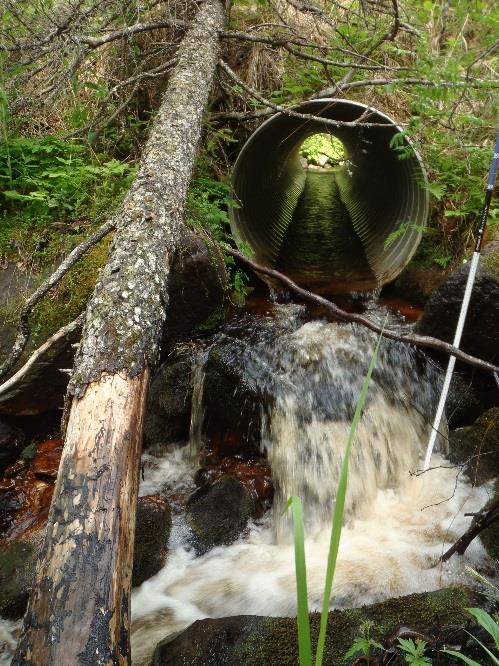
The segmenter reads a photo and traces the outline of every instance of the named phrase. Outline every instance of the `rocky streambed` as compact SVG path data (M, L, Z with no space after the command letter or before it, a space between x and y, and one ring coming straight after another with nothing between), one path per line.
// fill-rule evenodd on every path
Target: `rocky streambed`
M164 349L164 360L152 379L145 426L143 463L134 557L133 642L134 664L229 664L296 663L295 623L286 617L296 613L293 554L287 521L279 518L283 498L293 491L303 497L306 507L310 608L320 607L329 529L330 499L340 452L373 341L367 333L325 321L323 313L253 298L244 313L236 315L215 334L190 336L188 323L175 344ZM453 584L471 584L462 566L467 562L493 578L498 539L493 527L471 545L464 558L454 557L445 566L438 563L439 555L469 526L471 516L498 495L499 406L488 377L473 376L463 369L456 375L448 408L451 430L434 462L433 478L414 477L440 375L436 361L395 346L387 347L369 398L350 485L350 515L344 531L332 603L337 608L368 607L333 612L329 663L338 663L365 618L375 621L374 638L390 641L403 624L424 633L439 646L435 633L463 623L463 607L482 602L468 589L428 592ZM61 447L57 432L58 402L52 398L37 410L27 377L21 392L0 397L0 617L0 657L7 664L15 641L16 621L23 613L56 476ZM499 311L498 288L492 261L483 270L469 336L465 340L465 350L493 361L497 348L490 340ZM457 310L462 269L433 293L417 325L421 331L448 338L446 326ZM387 294L384 302L360 299L349 304L383 320L389 306L391 325L407 326L420 312ZM487 328L480 326L480 312L487 308ZM44 372L58 372L48 361ZM40 367L35 378L40 386Z

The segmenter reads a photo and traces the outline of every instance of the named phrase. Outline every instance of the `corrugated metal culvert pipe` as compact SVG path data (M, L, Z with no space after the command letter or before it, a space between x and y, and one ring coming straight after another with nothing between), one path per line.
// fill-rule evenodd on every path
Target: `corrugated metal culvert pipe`
M236 162L233 173L233 189L241 207L231 209L232 231L239 245L248 244L253 250L255 260L285 273L299 283L324 293L340 293L371 290L394 279L408 263L416 250L428 215L428 195L424 166L415 150L405 138L406 159L399 159L399 153L390 147L391 138L401 131L394 121L381 112L371 109L364 122L379 126L332 127L321 122L319 116L340 121L355 121L367 110L365 105L344 100L320 99L301 104L294 110L317 116L317 121L301 119L278 113L262 124L246 142ZM311 171L299 151L307 137L321 133L333 134L343 145L345 157L338 167L317 171Z

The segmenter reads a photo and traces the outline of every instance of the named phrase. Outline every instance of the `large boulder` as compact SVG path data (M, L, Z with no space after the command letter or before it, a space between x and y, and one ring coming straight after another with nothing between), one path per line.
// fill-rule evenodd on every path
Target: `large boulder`
M166 499L159 495L150 495L139 498L137 507L132 582L133 587L140 585L146 580L156 574L162 567L165 561L172 520L170 508Z
M499 360L499 252L491 252L482 257L477 273L462 339L461 347L465 352L494 363ZM454 336L470 266L469 262L450 274L446 280L433 294L427 303L422 317L417 326L418 333L431 336L452 342Z
M17 460L23 448L25 437L23 432L19 429L10 425L4 421L0 419L0 477L4 469Z
M198 327L202 326L218 311L222 311L227 284L227 278L223 257L217 245L208 238L189 230L184 235L179 249L173 262L168 285L169 300L168 317L165 327L165 337L163 347L167 348L171 340L185 337Z
M208 432L236 432L241 434L250 449L258 450L260 444L262 409L271 405L275 398L276 359L274 342L280 337L297 329L304 321L305 310L299 306L291 305L278 308L272 317L244 315L230 322L210 347L205 365L204 394L205 418L205 427Z
M194 536L194 544L198 552L202 553L216 546L228 545L234 542L244 530L255 507L255 501L248 489L240 482L231 476L225 475L213 483L207 483L196 491L191 496L188 501L186 518Z
M160 642L155 651L151 666L263 666L295 666L299 663L297 639L296 618L285 618L254 616L237 616L217 619L206 619L196 621L177 637ZM330 612L324 659L324 664L337 665L343 663L344 655L359 635L362 622L371 621L370 635L373 640L384 641L393 635L401 626L426 635L430 631L440 637L446 626L452 625L453 644L457 639L457 625L463 625L469 618L464 609L478 604L474 594L464 588L449 588L421 594L414 594L359 608ZM312 639L312 644L316 644L320 618L319 614L312 614L310 618ZM451 663L442 661L439 653L439 664Z
M197 355L197 349L192 345L184 345L176 348L155 374L150 385L144 424L144 447L160 450L167 444L188 439L190 423L193 385L192 380L193 370Z
M457 464L465 464L465 473L469 476L473 483L479 485L492 479L499 475L499 406L488 410L479 417L473 425L451 431L450 436L449 457L451 461Z

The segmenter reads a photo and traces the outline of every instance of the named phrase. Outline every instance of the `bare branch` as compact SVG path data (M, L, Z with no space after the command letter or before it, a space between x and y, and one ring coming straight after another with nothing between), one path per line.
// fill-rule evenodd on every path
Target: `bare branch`
M382 333L384 337L419 347L433 349L456 357L459 361L492 374L499 371L498 367L488 362L467 354L449 343L432 337L415 334L403 334L384 328L367 317L359 314L346 312L329 300L301 287L285 275L274 269L258 264L232 248L226 246L225 251L232 256L236 258L255 272L274 278L283 284L306 301L322 306L338 318L344 321L359 324L377 333Z
M246 92L255 99L273 110L298 119L315 122L334 127L358 127L361 123L363 127L386 127L386 123L370 123L364 121L370 112L368 108L359 118L354 121L339 121L324 117L301 113L289 108L278 105L273 103L240 79L224 61L220 60L219 64L222 70L238 85Z
M87 45L93 49L116 40L129 38L135 34L163 28L174 28L178 30L184 30L188 28L188 23L180 20L171 18L165 20L154 22L138 23L112 32L99 38L84 35L76 36L74 42Z
M77 330L83 324L84 318L84 312L74 320L65 326L61 327L58 331L48 338L40 347L35 350L24 365L13 375L0 386L0 396L13 388L22 380L33 365L56 343L61 339Z

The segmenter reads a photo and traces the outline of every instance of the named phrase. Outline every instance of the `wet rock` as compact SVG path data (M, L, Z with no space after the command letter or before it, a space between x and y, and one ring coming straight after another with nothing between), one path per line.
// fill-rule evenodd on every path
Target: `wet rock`
M135 588L149 578L155 575L162 567L166 558L168 541L172 522L170 508L166 499L159 495L150 495L139 498L137 507L132 584Z
M70 346L79 339L79 332L74 332L60 339L44 352L30 368L25 376L0 395L0 414L16 416L28 416L42 414L63 406L65 393L69 378L68 374L60 371L73 367L74 349Z
M464 374L454 372L452 379L445 409L446 417L450 428L457 428L471 425L480 415L484 410L484 406L481 401L476 389L471 380L466 378Z
M272 350L272 341L277 339L281 334L296 330L303 322L304 310L298 306L280 309L273 317L257 317L248 315L238 318L226 326L223 333L210 348L205 367L204 394L204 404L206 409L205 428L208 433L229 431L239 433L248 447L258 450L261 437L262 407L270 404L274 399L273 387L275 372L271 359L267 358L264 349Z
M497 362L499 358L499 346L497 342L499 335L499 253L492 253L483 257L478 269L464 330L461 347L467 353L492 362ZM433 294L427 303L422 317L417 327L418 333L435 337L449 342L453 339L470 266L469 262L450 274L446 280Z
M0 537L5 543L14 541L26 533L44 527L47 519L54 488L59 462L64 442L59 438L52 438L37 445L37 452L31 460L21 459L4 471L4 479L0 479Z
M393 285L388 286L390 293L397 294L419 305L424 305L428 300L436 289L442 284L445 279L445 272L435 267L429 268L423 268L412 263L398 276Z
M7 466L11 464L17 459L23 448L25 439L24 434L21 430L10 425L4 421L0 419L0 475Z
M297 641L296 618L277 618L258 616L236 616L226 618L198 620L176 637L160 642L155 650L152 666L243 666L295 666L299 663ZM324 663L334 665L343 663L343 657L359 634L359 626L368 619L372 622L371 639L382 642L394 634L399 627L406 626L419 633L440 632L441 628L450 625L463 625L468 619L464 609L469 606L477 605L477 598L466 588L449 588L427 593L411 595L364 607L330 612L324 659ZM311 614L312 644L316 643L320 619L318 614Z
M195 475L195 483L200 486L214 482L226 475L230 476L236 479L248 490L255 502L256 515L260 516L271 506L274 490L270 466L266 459L251 460L243 460L230 457L217 458L208 454L205 459L206 463Z
M487 527L480 535L480 538L489 556L499 562L499 520ZM499 502L499 480L497 480L494 488L494 492L488 503L484 506L482 510L485 511L489 510L493 504Z
M172 338L182 338L191 333L198 327L206 323L215 312L223 307L225 290L227 285L227 280L224 262L218 247L211 243L205 238L192 231L187 231L172 266L172 271L169 278L169 310L168 319L165 325L165 334L164 347L167 348Z
M144 427L144 447L160 450L170 443L188 439L191 413L192 395L192 373L197 353L196 347L192 345L186 345L176 349L160 367L151 382L148 398Z
M450 433L450 442L449 457L451 461L457 464L462 464L466 463L465 472L470 478L474 484L479 485L494 478L499 475L499 407L488 410L477 419L473 425L455 430Z
M234 542L246 527L248 521L255 508L255 503L251 494L241 482L230 476L224 475L215 482L206 484L197 490L188 500L186 517L195 539L195 545L199 553L203 553L213 547L221 545L228 545Z
M0 549L0 615L12 619L20 619L24 614L35 571L38 552L43 538L43 529L28 534Z

